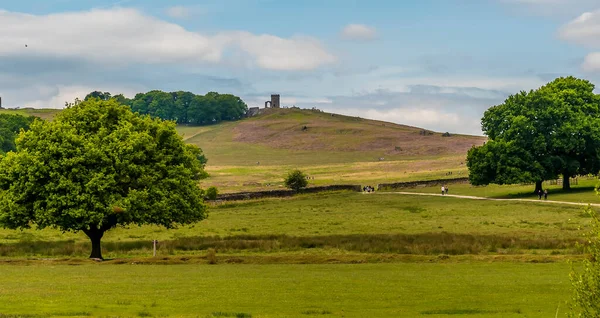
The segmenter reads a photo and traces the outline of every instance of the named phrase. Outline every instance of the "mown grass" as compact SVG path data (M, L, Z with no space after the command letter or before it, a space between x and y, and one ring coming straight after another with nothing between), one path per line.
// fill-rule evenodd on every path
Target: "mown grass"
M322 265L188 265L166 266L157 265L3 266L0 293L1 315L41 317L89 315L95 316L202 317L304 317L311 316L336 317L443 317L449 314L468 314L472 317L553 317L559 304L561 309L559 316L564 317L564 303L570 296L568 275L569 267L566 263L534 264L512 263L477 263L467 264L403 263L398 264Z

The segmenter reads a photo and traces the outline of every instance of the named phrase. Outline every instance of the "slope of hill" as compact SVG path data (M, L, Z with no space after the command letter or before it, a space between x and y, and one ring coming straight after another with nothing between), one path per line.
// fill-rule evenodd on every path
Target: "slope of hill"
M53 119L54 115L60 112L60 109L41 109L25 108L20 109L0 109L0 114L16 114L26 116L34 116L39 117L43 119Z
M387 161L403 159L428 158L443 156L463 155L474 145L479 145L486 141L485 137L462 135L452 135L446 138L440 133L430 132L420 128L378 121L308 110L290 109L270 109L264 114L237 122L213 126L192 136L193 131L188 131L189 142L199 145L207 154L208 158L222 164L253 165L259 162L269 164L283 164L365 162L378 161L380 157Z

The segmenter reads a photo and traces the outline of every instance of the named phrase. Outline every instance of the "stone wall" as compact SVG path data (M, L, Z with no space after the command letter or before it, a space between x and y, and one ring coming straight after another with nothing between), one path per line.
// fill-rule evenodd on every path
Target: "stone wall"
M247 112L246 115L248 117L250 117L255 116L260 114L260 108L258 107L250 107Z
M431 186L440 186L448 184L467 184L470 182L466 176L462 178L444 179L421 181L403 182L384 184L378 184L377 190L390 190L406 188L424 187Z

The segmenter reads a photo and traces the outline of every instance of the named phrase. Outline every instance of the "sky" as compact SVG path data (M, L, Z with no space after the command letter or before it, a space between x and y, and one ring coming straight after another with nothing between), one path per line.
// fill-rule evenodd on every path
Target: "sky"
M137 93L153 90L174 91L182 90L202 94L212 91L240 96L250 107L263 106L272 94L280 94L282 106L295 106L399 123L445 132L481 135L481 118L486 109L502 103L509 95L539 87L557 77L573 75L600 85L600 0L214 0L197 1L181 0L0 0L0 93L3 107L63 108L65 104L96 90L133 97Z

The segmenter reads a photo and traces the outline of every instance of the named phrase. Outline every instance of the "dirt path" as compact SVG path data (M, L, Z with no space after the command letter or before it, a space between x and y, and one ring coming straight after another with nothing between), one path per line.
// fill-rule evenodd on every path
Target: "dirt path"
M600 204L584 203L575 202L557 201L550 200L520 199L494 198L483 197L460 195L447 194L443 197L450 197L467 199L478 200L503 201L509 201L532 202L536 203L559 204L574 205L585 206L589 205L597 207L600 207ZM408 195L431 196L436 196L441 197L441 194L429 193L405 192L378 192L378 194L395 194Z

